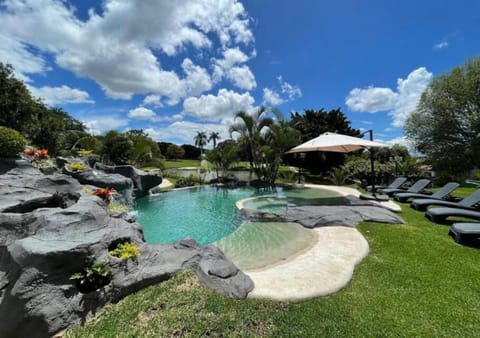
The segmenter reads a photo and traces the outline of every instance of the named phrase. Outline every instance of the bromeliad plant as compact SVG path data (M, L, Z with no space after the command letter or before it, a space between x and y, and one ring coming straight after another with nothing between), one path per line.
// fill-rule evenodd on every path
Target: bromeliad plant
M97 188L92 194L101 198L108 204L113 196L113 195L117 194L117 191L113 188Z
M135 259L140 256L140 251L139 247L135 244L130 242L125 242L118 244L118 246L113 250L109 251L109 254L113 256L117 257L124 261L130 259Z
M75 282L75 284L78 290L83 293L88 293L96 290L110 283L112 270L107 265L108 261L104 260L100 261L96 261L94 256L90 256L86 258L85 265L80 272L75 273L71 275L69 279Z

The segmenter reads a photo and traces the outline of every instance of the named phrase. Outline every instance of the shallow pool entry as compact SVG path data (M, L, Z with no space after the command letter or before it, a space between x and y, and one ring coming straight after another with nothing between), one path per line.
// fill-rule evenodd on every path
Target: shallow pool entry
M136 208L138 212L137 221L143 226L145 239L150 243L172 243L186 237L191 237L203 245L209 244L219 240L235 231L244 221L241 217L236 206L236 202L243 199L259 196L269 196L262 202L252 201L249 208L265 211L271 211L279 213L286 211L287 205L291 203L299 205L312 204L343 204L346 200L333 191L321 189L297 189L277 188L276 191L270 190L257 190L250 188L237 188L233 189L209 186L197 188L176 190L152 196L146 196L136 201Z

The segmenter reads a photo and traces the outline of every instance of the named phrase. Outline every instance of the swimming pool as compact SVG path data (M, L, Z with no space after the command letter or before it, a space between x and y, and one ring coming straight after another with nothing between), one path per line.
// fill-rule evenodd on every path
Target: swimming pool
M330 190L320 189L296 189L278 188L274 191L270 190L258 190L251 188L227 188L206 186L197 188L175 190L153 196L146 196L136 201L136 208L138 212L137 221L142 225L146 241L150 243L171 243L186 237L191 237L203 245L212 243L234 232L244 221L241 217L235 204L240 200L252 197L269 195L284 196L285 203L281 205L275 202L270 211L268 206L258 207L263 211L281 212L290 203L303 205L308 204L332 204L341 202L342 196ZM253 203L251 208L256 208Z

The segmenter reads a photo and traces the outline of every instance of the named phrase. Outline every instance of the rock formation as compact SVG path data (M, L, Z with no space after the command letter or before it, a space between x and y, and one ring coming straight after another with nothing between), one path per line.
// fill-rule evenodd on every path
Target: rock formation
M224 257L220 250L212 246L202 247L192 240L184 240L173 244L151 245L144 242L141 226L134 222L128 222L121 218L113 218L108 213L105 202L83 191L83 187L72 177L62 174L44 175L24 162L0 160L0 169L4 174L0 176L0 337L47 337L72 325L84 321L88 314L95 311L108 302L114 302L144 287L158 283L169 278L180 270L194 268L205 285L231 297L245 297L253 288L253 282ZM82 293L70 277L85 268L85 260L92 256L97 262L106 261L106 268L112 270L103 287L88 293ZM108 254L113 246L125 240L139 246L141 256L135 259L123 261Z

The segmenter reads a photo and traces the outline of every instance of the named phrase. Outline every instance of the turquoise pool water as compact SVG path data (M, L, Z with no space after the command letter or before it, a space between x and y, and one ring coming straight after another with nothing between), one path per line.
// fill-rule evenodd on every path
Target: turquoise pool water
M251 197L275 194L279 196L285 196L288 203L301 204L324 204L339 203L339 195L329 190L313 189L289 189L277 188L276 192L269 190L258 190L247 188L238 188L232 189L216 187L203 187L197 188L177 190L152 196L146 196L136 201L136 209L138 213L137 220L143 227L146 241L152 243L171 243L186 237L193 238L203 245L212 243L234 232L243 223L235 204L239 200ZM283 207L274 203L272 211L281 211ZM262 206L258 209L268 210L268 206Z

